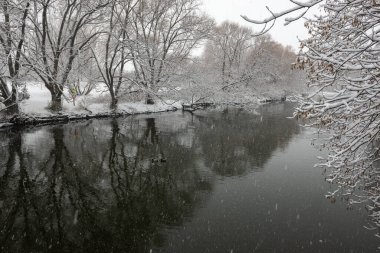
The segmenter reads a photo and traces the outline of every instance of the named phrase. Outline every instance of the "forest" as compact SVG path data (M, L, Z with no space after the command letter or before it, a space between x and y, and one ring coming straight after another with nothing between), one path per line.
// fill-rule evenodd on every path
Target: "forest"
M252 103L259 99L284 97L300 91L304 82L304 75L302 71L290 69L296 58L295 49L281 45L272 39L270 35L256 37L248 24L244 26L228 21L218 24L201 9L201 2L197 0L101 0L94 1L81 0L3 0L0 12L1 27L0 36L0 99L2 110L12 114L22 112L22 101L34 95L30 91L36 86L43 87L50 97L48 103L44 105L49 111L58 112L63 110L63 104L77 104L90 94L93 103L107 103L108 110L116 110L120 103L135 102L143 102L153 104L158 101L182 104L205 103ZM86 108L86 103L82 102L80 106ZM27 107L34 107L31 102Z

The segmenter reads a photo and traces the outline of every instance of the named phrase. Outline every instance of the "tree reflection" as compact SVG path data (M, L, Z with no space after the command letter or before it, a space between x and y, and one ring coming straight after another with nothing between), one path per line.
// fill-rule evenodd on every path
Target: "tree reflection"
M34 131L18 131L0 136L1 143L0 196L0 241L2 252L38 252L42 251L77 252L147 252L151 249L165 244L165 228L179 226L188 218L192 217L197 206L205 200L213 189L214 173L225 176L242 175L256 168L261 168L277 148L284 147L299 130L297 123L285 118L284 112L274 116L253 116L242 111L232 111L224 113L207 113L205 117L185 114L170 117L120 119L92 121L62 126L47 127Z
M54 143L46 160L41 160L37 153L26 153L22 143L23 137L20 132L11 137L7 152L7 162L5 172L1 174L0 199L3 207L0 214L1 228L1 246L3 251L22 252L42 251L87 252L146 252L150 247L162 245L165 238L159 233L163 225L180 225L185 217L189 217L201 196L200 192L211 190L211 184L204 181L193 166L191 157L180 162L173 160L169 161L171 154L164 158L164 154L183 149L175 145L168 145L163 148L153 119L147 119L144 127L140 123L132 135L141 137L132 139L122 131L117 120L110 121L110 135L100 136L93 135L93 139L87 142L104 146L100 153L93 153L86 151L79 151L79 147L83 147L83 138L76 138L73 132L89 137L93 129L89 128L73 131L72 127L55 127L50 130ZM32 159L40 161L31 168L27 162L32 154ZM133 154L129 153L127 146L134 146L137 151Z
M277 149L284 149L292 138L299 133L300 129L298 123L294 120L286 118L292 115L293 108L293 104L275 104L261 107L258 115L254 116L247 112L242 110L234 109L225 110L223 114L218 114L214 117L198 117L201 123L201 127L197 128L199 131L198 135L206 157L207 157L207 165L218 174L224 176L234 176L243 175L253 170L261 170ZM268 110L274 111L268 114Z

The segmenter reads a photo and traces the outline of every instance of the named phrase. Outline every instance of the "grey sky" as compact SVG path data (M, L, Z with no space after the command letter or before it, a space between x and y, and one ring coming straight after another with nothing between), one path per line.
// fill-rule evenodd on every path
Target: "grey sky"
M247 22L240 17L240 15L245 15L253 19L262 19L270 15L266 8L268 5L273 12L279 12L287 8L294 6L289 0L203 0L204 4L204 10L210 15L215 18L218 23L220 23L226 20L237 22L250 27L256 31L261 31L262 26L255 25ZM297 37L302 38L307 38L307 32L303 25L304 21L299 19L296 23L294 23L284 27L284 20L282 19L277 21L275 27L270 32L273 38L284 45L290 45L297 50L299 45ZM313 10L313 13L317 13L319 10Z

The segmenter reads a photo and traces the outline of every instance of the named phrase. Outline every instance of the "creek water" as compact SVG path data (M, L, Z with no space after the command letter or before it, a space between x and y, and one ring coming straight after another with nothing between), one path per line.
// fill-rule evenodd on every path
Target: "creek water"
M296 120L287 118L292 115L294 105L290 103L264 105L254 112L235 109L200 111L193 114L180 112L128 117L116 119L98 120L18 130L14 129L0 132L0 246L2 252L226 252L375 252L380 244L373 231L365 229L369 219L364 205L349 207L344 199L332 201L325 198L326 193L334 190L336 186L326 183L322 168L313 168L321 152L312 147L313 130L301 128Z

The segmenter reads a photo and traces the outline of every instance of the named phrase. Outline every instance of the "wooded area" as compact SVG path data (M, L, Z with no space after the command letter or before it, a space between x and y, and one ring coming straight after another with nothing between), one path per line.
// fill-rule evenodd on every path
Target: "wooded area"
M94 89L99 87L109 93L108 97L110 109L116 109L121 98L129 94L138 92L144 94L147 103L154 103L160 92L165 91L173 98L185 102L210 102L205 100L209 97L227 97L231 94L249 90L250 94L258 93L256 89L268 90L267 85L276 85L284 94L293 77L303 80L302 76L290 71L290 65L296 57L295 51L274 41L269 36L255 37L252 29L230 22L225 22L219 25L210 17L201 11L199 0L99 0L95 1L79 0L2 0L1 4L0 17L1 22L0 37L0 92L1 102L10 113L19 113L19 101L25 99L30 81L42 83L51 94L50 111L62 111L62 100L75 102L76 97L88 94Z

